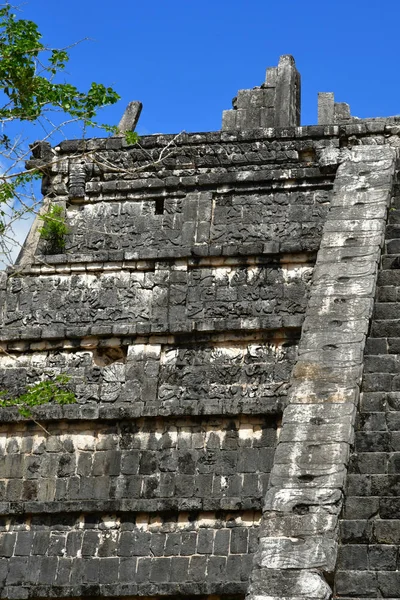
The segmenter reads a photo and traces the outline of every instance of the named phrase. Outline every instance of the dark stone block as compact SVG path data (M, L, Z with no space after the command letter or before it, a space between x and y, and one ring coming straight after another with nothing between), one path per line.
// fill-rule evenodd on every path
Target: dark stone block
M83 538L83 531L71 531L67 533L66 550L66 556L74 557L78 555L78 551L81 551L82 544ZM48 534L46 538L46 532L36 532L34 540L34 548L37 543L40 550L39 554L45 554L46 550L45 549L46 539L48 539ZM36 541L36 536L38 537L38 541Z
M397 566L397 561L398 547L393 545L370 545L368 549L369 569L380 571L396 570Z
M134 536L132 532L122 532L120 536L120 541L119 545L118 554L120 556L126 556L124 557L132 556L132 548L133 544Z
M153 583L162 583L170 581L171 567L171 558L153 558L151 563L150 580Z
M166 537L166 533L152 533L151 537L150 546L150 552L155 556L163 556L165 551Z
M181 545L180 554L183 556L189 556L195 554L196 550L197 536L199 535L195 532L182 532L181 541Z
M247 528L243 527L234 527L231 532L231 537L230 550L232 554L243 554L247 553L248 549L248 532Z
M387 351L391 354L400 354L400 338L393 337L389 337L386 341L387 341L387 346L388 350Z
M47 552L48 556L63 556L65 552L66 546L66 539L65 534L56 532L52 532L50 536L48 551Z
M147 558L138 558L137 563L136 580L138 584L145 582L149 582L150 579L150 575L152 559L145 557ZM133 570L130 577L132 578Z
M369 496L371 489L371 475L357 475L349 474L347 480L347 494L350 496Z
M14 553L17 556L29 556L31 552L32 545L33 539L33 532L29 531L18 531L17 536L16 543Z
M391 497L386 499L385 497L380 499L380 504L379 513L382 519L400 519L400 499Z
M207 558L204 556L199 556L195 555L190 558L190 561L188 577L190 581L197 582L203 582L206 580Z
M123 558L119 559L119 582L122 583L135 581L135 582L139 583L139 579L136 577L137 561L137 557L133 558ZM114 580L116 580L116 570L114 573ZM103 565L101 560L100 567Z
M373 525L372 521L362 520L340 521L340 537L342 544L359 544L370 543L372 539Z
M40 583L43 584L54 585L57 575L58 558L54 556L50 557L43 556L41 564L40 579Z
M391 448L390 437L390 433L384 432L375 431L373 432L356 432L355 437L355 444L357 452L388 452Z
M365 453L353 454L349 466L349 473L372 474L385 474L388 470L389 453L367 452Z
M212 556L208 558L207 565L207 578L210 582L214 582L223 581L226 579L226 564L227 558L220 556Z
M397 356L391 355L374 355L370 356L364 356L364 373L397 373L399 370L399 360Z
M366 392L364 391L362 396L360 410L361 413L380 412L385 411L387 407L387 402L390 397L390 393L382 392Z
M378 571L377 574L378 589L384 598L394 598L398 595L400 587L400 572L382 571Z
M91 531L89 530L84 532L83 538L82 549L82 556L93 556L96 554L100 539L100 533L96 531Z
M226 564L226 578L228 582L240 581L242 576L242 556L237 555L235 556L228 556Z
M369 566L368 559L368 547L365 545L352 544L339 547L338 560L338 570L349 571L349 570L356 571L363 571L368 570Z
M230 548L230 539L231 531L228 529L223 529L215 531L214 550L214 554L217 555L224 555L224 556L228 555Z
M360 596L364 598L376 598L378 591L378 585L376 573L361 571L360 572L354 571L337 571L335 582L336 586L336 592L339 597L353 597L360 598Z
M181 542L181 533L169 533L166 535L165 552L165 556L175 556L180 554Z
M172 557L171 561L170 582L183 582L187 581L188 577L189 565L189 558L183 557Z
M241 580L245 582L247 582L249 578L252 571L253 565L253 556L252 554L248 554L246 555L242 555L241 560L242 565L241 574Z
M396 496L400 494L400 475L371 475L371 494L375 496Z
M213 550L214 536L215 532L211 529L204 528L199 530L198 534L197 545L197 554L211 554ZM216 552L214 553L218 554L221 552Z
M83 583L95 583L95 584L99 582L99 573L100 559L95 558L91 558L87 559L83 558L82 560L83 564L82 575L83 579Z
M392 520L377 520L374 524L373 533L374 531L374 541L379 544L400 544L400 522Z
M392 378L390 374L384 373L378 373L368 374L368 373L364 375L363 380L362 388L364 392L387 392L391 391L392 385Z
M57 570L56 581L55 580L56 586L65 586L70 583L70 579L72 563L72 559L66 558L59 558ZM31 562L30 565L31 567Z
M8 564L9 565L8 570L7 580L6 581L7 585L15 585L22 586L27 581L28 575L28 569L29 559L26 557L10 557Z

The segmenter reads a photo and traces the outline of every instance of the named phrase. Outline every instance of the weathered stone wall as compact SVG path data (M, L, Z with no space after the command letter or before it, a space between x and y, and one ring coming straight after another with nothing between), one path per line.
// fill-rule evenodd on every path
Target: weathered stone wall
M253 341L239 343L233 339L221 341L174 345L170 343L120 345L121 340L114 339L111 346L103 345L97 340L98 345L91 349L84 349L34 352L22 354L9 354L3 359L0 371L1 387L15 396L23 392L26 386L33 383L44 375L49 377L64 373L71 377L70 386L76 395L77 404L43 409L42 415L57 418L61 416L86 419L96 416L103 418L121 415L136 417L144 416L214 414L264 414L280 412L285 401L290 373L295 361L298 333L292 333L293 338L280 339L278 330L273 340L255 334ZM93 345L97 341L89 338L85 343ZM15 409L8 409L8 415L15 414ZM6 413L3 409L3 419Z
M329 203L329 190L332 184L332 174L320 172L318 156L325 147L336 147L339 141L329 134L325 139L315 139L315 133L306 129L297 137L294 131L281 139L252 136L244 140L237 134L198 134L177 136L157 136L156 140L141 140L142 148L126 147L121 139L106 141L91 141L82 146L77 142L64 142L56 149L53 166L52 191L59 203L69 199L66 216L70 231L67 241L68 254L83 254L86 260L102 259L105 250L115 259L177 258L191 256L252 255L318 249L322 225ZM77 152L83 148L83 161L71 159L71 152ZM78 173L80 186L74 184Z
M2 426L0 433L0 446L3 460L0 469L1 509L9 514L22 512L118 510L165 512L183 510L249 510L260 509L262 497L265 493L272 464L278 423L275 417L226 417L195 418L139 419L134 421L94 422L66 422L48 425L47 432L21 424Z
M157 517L147 513L92 516L73 514L64 516L62 520L56 515L39 516L33 515L29 519L11 517L8 521L0 524L0 555L8 558L9 568L5 593L11 593L17 587L17 594L20 599L33 588L38 597L51 597L60 593L78 597L120 595L127 596L180 595L200 596L217 590L227 598L232 593L245 592L253 555L257 546L257 534L260 518L259 512L238 512L224 517L212 512L196 514L196 520L190 519L187 513Z
M91 156L84 151L84 166L77 160L78 144L61 144L47 182L49 194L64 207L71 232L63 254L46 254L46 245L37 239L35 254L27 252L15 269L2 277L0 386L14 397L42 378L68 373L77 404L36 408L33 415L48 433L22 419L16 408L1 409L4 428L0 433L3 462L0 469L0 511L5 517L1 571L4 597L55 596L216 595L244 597L251 568L277 439L308 300L313 267L333 184L333 173L318 166L317 151L339 144L327 130L327 138L317 142L307 129L297 140L294 134L277 142L265 139L266 154L256 138L246 142L235 136L192 135L174 141L173 152L157 169L147 163L149 150L154 158L169 141L161 137L141 140L146 151L121 146L122 140L89 142ZM242 166L232 169L234 149ZM144 161L138 173L131 170L138 165L140 152ZM209 154L208 168L201 164ZM188 147L193 160L187 164ZM130 172L121 174L124 164Z
M332 574L335 568L338 548L338 523L343 501L343 492L350 452L354 439L354 421L359 397L365 340L371 316L381 248L383 244L387 210L391 198L395 172L395 152L389 147L358 146L342 155L335 182L331 207L326 220L313 276L313 281L298 353L298 359L292 373L288 407L284 408L282 427L264 507L259 549L255 557L249 590L249 598L264 596L277 600L283 597L328 599L332 596L326 575Z
M135 333L140 324L148 324L150 331L157 331L157 324L164 325L163 331L192 331L195 323L211 320L226 320L226 329L234 329L230 323L244 319L265 319L277 317L276 322L279 328L279 318L304 313L307 300L307 287L312 271L309 265L288 269L265 265L251 266L243 265L239 266L211 268L184 269L185 265L172 269L162 265L153 265L154 271L129 270L123 267L114 273L113 265L99 273L78 273L71 276L65 274L16 277L10 279L7 288L2 294L2 315L3 335L24 326L41 328L45 337L47 329L60 332L58 336L53 333L51 337L63 337L68 328L77 327L80 336L101 332L101 327L127 328L126 333Z
M366 347L364 385L354 451L354 428L363 364L363 352L371 314L388 206L394 186L400 119L343 122L299 128L299 77L290 56L267 74L266 86L239 94L235 108L224 115L223 132L144 137L133 147L120 138L66 142L53 149L38 147L30 166L43 169L46 199L63 207L69 232L64 250L49 247L33 228L17 266L0 276L0 388L15 397L39 379L67 373L78 403L65 406L44 406L34 410L35 422L22 418L15 407L0 409L0 587L3 598L158 597L239 600L321 599L336 597L396 597L398 541L392 523L396 514L396 351L397 282L394 269L397 265L397 211L389 211L388 256L384 258L372 333ZM349 461L351 471L339 537L339 520ZM264 116L271 127L261 127Z
M263 250L262 241L266 244L273 242L283 251L297 247L304 250L318 250L323 223L329 204L329 192L324 190L305 190L273 193L262 190L243 192L239 189L227 194L188 193L182 198L170 196L147 200L139 199L110 201L71 206L67 213L67 223L72 233L68 236L67 249L82 253L103 250L122 250L134 248L140 257L164 256L171 249L180 248L183 256L193 247L206 245L231 247L237 244L245 244L243 251L252 249L248 245L254 244L253 249Z

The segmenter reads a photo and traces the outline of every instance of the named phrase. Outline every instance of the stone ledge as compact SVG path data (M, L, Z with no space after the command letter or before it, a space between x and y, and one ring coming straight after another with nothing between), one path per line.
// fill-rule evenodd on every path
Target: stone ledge
M339 125L330 125L324 126L312 125L308 126L285 128L260 128L238 132L225 132L221 131L209 132L170 134L142 136L140 140L140 146L147 149L151 148L164 147L172 142L177 146L209 144L218 144L222 142L243 141L266 139L291 139L306 138L339 137ZM106 150L108 145L116 143L116 138L93 138L86 140L70 140L59 143L59 154L79 153L86 151ZM120 142L120 148L135 148L137 145L128 145L123 138L118 138Z
M222 594L225 598L227 594L240 595L245 593L247 586L247 582L227 582L177 583L148 583L139 584L131 583L109 584L97 584L91 583L73 586L39 585L27 586L19 584L15 586L5 586L2 591L2 599L24 600L28 598L67 598L71 600L84 597L112 597L136 596L155 597L170 596L191 597L205 595L215 595Z
M169 322L165 323L141 322L131 324L109 325L66 327L65 326L44 328L38 327L25 327L15 328L3 327L0 334L0 342L21 342L13 346L1 344L3 351L25 352L29 350L45 349L31 345L41 343L37 340L48 340L53 349L60 348L77 347L76 340L95 337L104 338L113 338L112 345L122 345L115 341L116 337L126 338L125 344L129 343L128 336L169 335L178 335L198 333L230 333L270 331L285 329L291 330L296 335L304 320L304 315L275 315L270 317L229 320L214 320ZM289 338L293 337L289 332Z
M264 398L259 398L252 400L246 399L214 402L209 405L197 403L188 408L173 406L169 409L159 406L146 406L145 402L139 398L133 398L131 403L110 405L91 403L84 405L47 406L42 408L38 408L33 411L34 417L44 423L67 419L71 421L85 421L102 420L113 421L123 419L134 419L145 417L213 416L218 415L233 416L241 414L246 415L255 415L259 414L274 415L281 414L287 402L285 396L271 396ZM17 408L0 408L0 424L30 421L19 414Z
M138 512L143 513L153 513L182 511L186 512L197 511L247 511L260 510L262 502L251 497L242 499L237 497L218 499L185 498L176 498L143 499L131 500L124 499L118 500L82 500L68 501L64 500L48 502L30 501L0 502L0 515L24 515L76 513L105 513L105 514Z
M107 191L103 195L98 192L92 194L88 192L78 198L70 198L71 203L78 205L96 202L110 202L135 200L137 194L145 192L150 198L150 193L156 194L157 198L166 193L166 187L169 190L185 188L189 190L196 188L213 188L226 185L241 187L243 191L248 189L262 186L264 191L311 189L315 187L325 187L329 190L332 185L332 174L326 174L317 167L301 167L296 163L285 169L251 169L200 174L196 175L185 175L180 171L172 169L155 178L132 178L129 182L129 194L117 190L113 192Z
M397 127L400 123L400 116L391 116L393 117L360 119L347 125L313 125L285 128L259 128L237 132L226 132L222 131L169 134L157 134L140 137L140 146L147 149L152 148L164 147L173 142L175 146L210 144L219 144L223 142L247 141L265 139L337 138L340 134L345 135L366 135L380 133L390 135L397 135ZM127 144L124 138L113 138L98 138L70 140L61 142L58 147L60 154L80 153L86 151L95 151L111 149L133 149L138 146Z
M17 265L7 268L8 276L16 275L20 276L41 274L46 275L88 271L112 271L127 270L150 271L160 268L159 261L164 259L168 261L168 267L172 270L184 267L192 269L208 266L212 267L231 266L251 264L257 265L268 264L280 265L289 263L304 264L312 264L315 259L317 248L309 249L305 246L315 246L314 240L306 240L302 247L297 247L289 242L282 243L275 241L236 245L200 245L192 247L180 247L156 252L144 248L137 251L96 251L84 254L73 253L54 255L36 255L33 262L21 267ZM177 259L185 259L184 263L173 263Z

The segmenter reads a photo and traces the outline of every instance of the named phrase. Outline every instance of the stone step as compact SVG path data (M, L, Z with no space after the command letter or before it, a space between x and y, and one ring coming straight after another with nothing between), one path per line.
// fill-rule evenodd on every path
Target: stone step
M388 223L391 224L400 224L400 209L398 208L391 207L389 210L388 215Z
M373 320L371 327L371 335L375 337L400 337L400 319L386 319L384 320Z
M394 197L393 195L392 205L390 208L390 212L391 212L397 209L400 209L400 194L396 189L395 193Z
M386 354L384 355L370 355L364 357L364 373L391 373L395 374L399 373L400 369L400 360L399 355L395 354L390 355Z
M366 342L364 353L365 356L384 356L388 354L400 354L400 337L384 337L380 338L376 337L369 337Z
M381 260L382 264L382 270L385 270L400 269L400 255L394 254L385 254L387 255L383 255Z
M400 319L400 304L397 302L375 302L373 317L373 319L379 320Z
M400 286L400 270L394 269L383 269L379 271L377 281L378 286Z
M400 254L400 239L386 239L385 243L386 253L389 254Z
M375 355L384 355L388 353L388 338L377 338L369 336L366 341L364 352L364 356ZM399 339L400 343L400 338L392 338L393 340Z
M386 241L400 238L400 224L396 223L397 224L388 224L386 227L386 234L385 232ZM400 211L395 211L398 212Z
M381 302L398 302L400 299L400 288L393 286L388 285L386 286L379 286L377 289L376 296L375 300Z

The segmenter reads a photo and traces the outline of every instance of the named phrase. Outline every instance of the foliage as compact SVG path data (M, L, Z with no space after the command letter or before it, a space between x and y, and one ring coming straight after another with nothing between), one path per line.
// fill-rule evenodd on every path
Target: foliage
M126 131L124 134L126 142L132 145L138 142L138 135L136 132L132 131Z
M130 145L133 145L137 143L139 139L139 137L137 133L133 131L125 131L123 134L126 142ZM103 124L102 127L105 131L114 135L121 135L121 133L118 127L116 126L112 126ZM93 125L95 125L94 122Z
M40 237L47 241L47 253L61 253L65 247L65 237L68 233L68 228L65 223L64 212L63 207L54 204L47 213L39 217L45 224L39 229Z
M41 42L41 35L36 24L28 20L16 19L16 15L12 13L12 8L8 3L0 11L0 54L2 59L0 63L0 89L9 100L0 109L0 119L5 120L16 118L22 120L37 120L49 106L56 107L73 117L85 120L93 119L99 107L118 101L119 97L114 90L101 84L93 83L87 93L80 92L76 87L68 83L57 83L54 79L59 72L65 69L69 56L66 50L48 49ZM45 51L47 60L43 62L42 55Z
M55 133L63 132L67 126L77 122L81 123L84 135L87 127L99 126L111 133L118 133L117 127L99 125L95 120L98 110L119 100L118 94L110 87L94 82L85 93L65 79L65 68L70 58L68 49L55 49L47 47L43 42L37 24L29 20L17 18L11 5L7 3L0 5L0 122L1 126L0 139L0 242L1 261L10 260L10 247L14 242L13 226L21 216L26 216L38 210L41 200L35 200L35 181L40 175L35 171L26 169L24 163L30 154L29 143L21 137L21 132L29 131L29 124L39 125L43 133L43 140L50 140ZM137 139L136 133L128 132L132 142Z
M0 407L8 407L17 406L19 414L26 418L32 418L32 409L41 405L54 402L61 405L76 403L75 395L67 387L70 377L64 374L60 374L53 379L55 380L50 379L42 381L36 384L29 386L27 392L16 398L7 398L7 392L0 392Z

